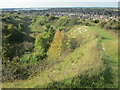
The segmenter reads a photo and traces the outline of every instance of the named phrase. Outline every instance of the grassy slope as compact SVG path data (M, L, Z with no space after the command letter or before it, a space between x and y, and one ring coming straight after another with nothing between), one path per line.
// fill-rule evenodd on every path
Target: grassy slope
M105 73L105 76L107 76L111 78L111 80L105 80L107 84L106 83L105 87L117 87L114 85L117 85L117 78L113 78L117 76L117 73L115 73L117 70L117 59L118 61L117 54L117 48L118 50L117 43L117 39L112 37L109 33L97 27L76 26L75 26L67 33L70 38L76 38L80 37L84 38L82 44L74 50L74 51L67 55L65 59L61 62L54 65L50 68L44 71L39 75L30 79L30 80L21 81L17 81L12 83L5 83L4 82L3 87L10 88L36 88L45 87L50 83L55 82L53 81L59 82L65 80L66 80L65 84L66 83L68 84L71 82L68 80L67 82L67 79L70 79L74 77L79 75L83 75L87 72L91 74L89 75L97 75L97 73L100 73L106 66L108 69L111 68L108 72ZM114 72L113 76L108 75L112 72L113 74ZM113 71L110 71L111 70Z

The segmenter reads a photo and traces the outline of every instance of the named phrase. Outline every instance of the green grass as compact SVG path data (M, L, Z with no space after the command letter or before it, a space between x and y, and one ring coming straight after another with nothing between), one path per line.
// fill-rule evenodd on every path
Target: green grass
M94 31L102 37L103 41L109 40L113 40L114 38L104 29L102 29L98 27L88 27L88 30L93 30Z

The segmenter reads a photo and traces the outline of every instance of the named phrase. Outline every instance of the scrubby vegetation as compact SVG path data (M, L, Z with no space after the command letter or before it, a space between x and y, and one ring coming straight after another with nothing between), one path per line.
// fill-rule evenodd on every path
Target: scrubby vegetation
M15 13L3 13L2 18L2 26L3 24L2 31L3 35L2 36L3 41L2 45L2 49L3 81L3 88L14 88L18 87L31 88L117 88L118 80L118 65L117 67L118 61L118 41L117 37L118 21L113 20L113 21L106 22L98 19L94 20L87 20L76 18L65 17L61 17L50 15L41 16L34 14L30 16Z
M110 20L109 22L107 21L102 22L100 25L101 27L109 30L110 29L119 30L120 29L119 22L115 20Z

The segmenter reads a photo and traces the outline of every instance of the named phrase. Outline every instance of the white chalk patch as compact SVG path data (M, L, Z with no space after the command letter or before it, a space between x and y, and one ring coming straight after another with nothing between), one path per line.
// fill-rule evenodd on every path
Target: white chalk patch
M103 51L105 51L105 48L103 46Z
M85 33L87 30L88 29L85 29Z
M54 70L53 72L55 72Z

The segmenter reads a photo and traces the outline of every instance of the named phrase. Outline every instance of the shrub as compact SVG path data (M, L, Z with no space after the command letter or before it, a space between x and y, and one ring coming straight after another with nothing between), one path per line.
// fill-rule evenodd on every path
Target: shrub
M61 31L60 33L59 29L55 34L55 35L52 42L48 51L48 57L52 59L60 58L58 57L61 56L61 55L64 50L66 46L66 39L67 39L64 31Z
M49 17L49 21L52 21L60 18L57 17L52 15Z
M99 20L97 19L93 21L95 22L93 23L99 23Z

